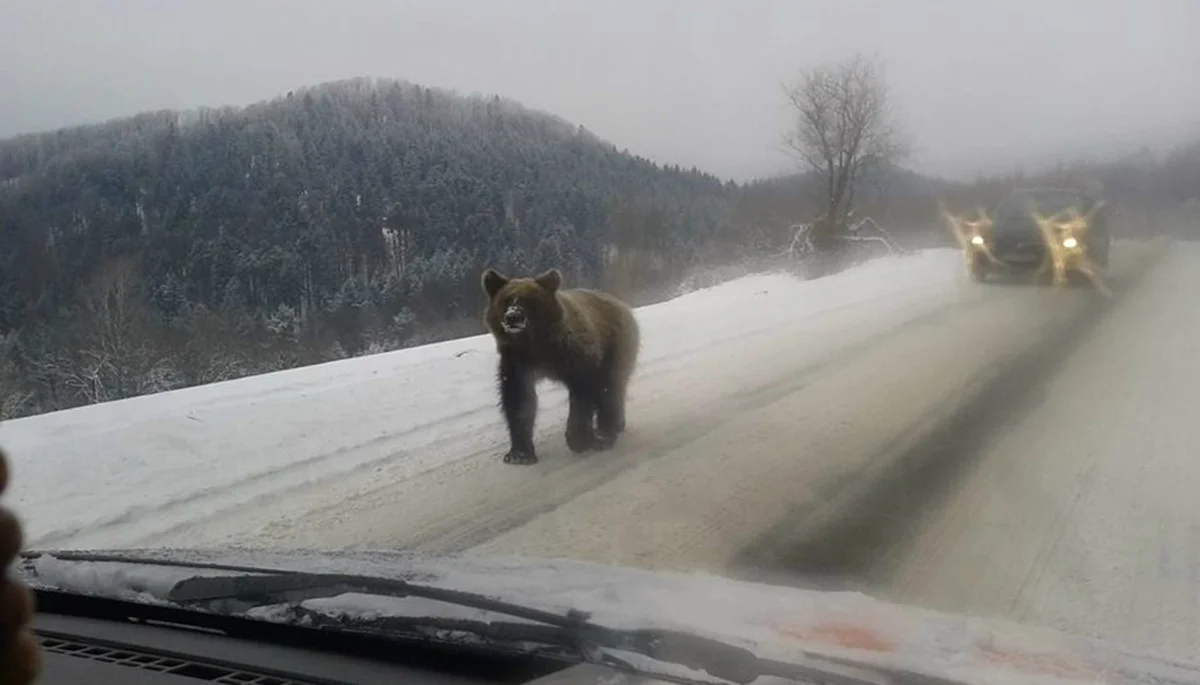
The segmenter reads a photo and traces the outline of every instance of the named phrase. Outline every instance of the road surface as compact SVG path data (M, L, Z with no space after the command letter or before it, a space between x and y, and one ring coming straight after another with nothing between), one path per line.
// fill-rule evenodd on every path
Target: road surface
M928 500L887 512L904 522L874 536L873 551L841 559L839 570L874 594L902 602L959 612L1002 617L1110 639L1135 647L1192 659L1200 656L1200 413L1200 244L1179 242L1130 294L1074 348L1055 373L1017 399L1021 410L1006 413L1007 423L978 438L966 459L936 488L927 489Z
M644 340L631 393L631 424L620 449L603 459L581 459L567 453L561 437L567 409L566 391L550 383L540 389L537 436L542 463L525 469L502 465L506 437L496 403L494 343L487 334L2 422L0 442L14 459L15 482L9 500L28 523L29 543L43 549L209 544L241 539L252 543L339 546L412 543L438 534L466 517L468 526L512 524L571 498L667 445L711 429L710 412L734 416L777 395L794 392L791 383L907 323L927 317L979 295L963 289L953 250L934 250L877 261L808 283L782 274L753 275L638 310Z
M556 425L544 441L543 463L530 470L500 464L496 445L487 444L475 455L413 477L384 466L340 480L335 487L346 496L332 498L324 483L286 492L286 501L264 501L171 533L151 543L270 545L274 547L411 549L431 552L565 557L664 569L717 571L778 562L767 555L756 559L752 546L795 546L794 534L841 515L898 460L924 450L932 431L970 403L1005 370L1095 313L1103 300L1092 291L999 286L896 295L893 309L849 306L787 328L745 338L671 369L657 369L652 390L631 396L631 428L618 450L576 458L558 444ZM1118 288L1129 278L1147 249L1137 246L1115 262Z
M721 343L655 359L641 371L654 379L631 391L629 430L615 451L571 456L561 443L561 403L549 402L538 427L542 462L533 467L504 466L495 407L467 407L464 434L432 435L428 450L453 450L455 456L413 469L411 461L376 459L332 476L264 492L239 504L196 513L204 498L167 502L166 508L190 508L191 518L158 528L136 511L96 530L62 528L62 539L82 548L92 539L138 546L244 546L335 549L389 548L448 554L559 557L865 591L885 598L955 612L1014 618L1186 656L1200 657L1200 499L1193 494L1198 479L1200 344L1200 245L1126 245L1113 251L1114 298L1108 301L1090 290L934 284L855 300L780 325L733 332ZM308 411L286 381L275 393L296 410ZM167 408L158 420L185 427L200 412L177 417ZM221 410L251 412L265 397L254 394L253 402ZM383 457L403 435L377 445ZM91 439L121 442L119 431Z
M902 288L775 327L736 334L719 344L640 364L628 401L629 426L617 450L580 457L569 453L562 438L566 402L540 401L537 431L540 463L533 467L506 466L500 459L505 450L502 421L488 385L479 430L463 435L448 435L429 450L457 453L454 458L415 473L406 461L397 460L278 494L136 542L140 544L236 544L310 548L398 548L457 553L539 517L677 446L723 431L726 424L800 391L817 378L886 340L906 326L939 325L971 302L986 299L989 294L938 282L936 287L908 291ZM544 385L538 392L557 391Z
M580 461L549 452L558 465L534 474L481 461L488 488L463 489L462 474L451 471L410 483L367 490L358 498L287 521L267 521L255 534L222 532L227 540L284 546L407 548L439 553L564 557L663 569L693 570L861 589L884 598L959 613L1007 617L1184 656L1200 657L1200 502L1193 485L1199 481L1200 309L1192 305L1200 286L1200 246L1178 244L1142 275L1131 258L1117 261L1117 299L1103 304L1090 291L987 287L928 301L890 321L842 310L847 338L833 357L805 355L803 329L746 341L719 365L679 368L678 383L689 392L638 397L632 408L640 423L621 450ZM742 380L743 393L730 395L731 377Z

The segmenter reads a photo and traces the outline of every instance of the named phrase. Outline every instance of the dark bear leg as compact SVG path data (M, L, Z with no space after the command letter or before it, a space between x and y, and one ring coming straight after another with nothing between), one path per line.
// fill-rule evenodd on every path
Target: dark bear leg
M504 463L519 464L533 464L538 462L533 442L533 432L537 410L537 397L533 373L509 355L501 354L499 378L501 405L505 417L510 438L510 449L503 459Z
M618 435L625 431L625 395L623 387L619 385L613 385L605 388L599 405L598 418L598 428L600 432Z
M618 387L608 386L602 391L597 414L597 433L596 438L598 446L602 449L609 449L614 445L619 434L623 432L625 426L623 394Z
M611 353L606 358L601 370L601 387L598 399L597 424L597 444L603 449L609 449L614 445L619 434L624 431L625 425L624 405L625 395L624 383L616 377L615 362Z
M596 404L590 393L583 387L576 385L568 387L569 393L569 413L567 421L566 438L569 449L576 454L588 451L594 447L596 439L593 423L596 411Z

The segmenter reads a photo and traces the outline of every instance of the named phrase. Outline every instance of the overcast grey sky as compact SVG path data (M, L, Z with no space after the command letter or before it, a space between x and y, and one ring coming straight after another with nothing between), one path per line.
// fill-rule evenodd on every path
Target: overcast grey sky
M793 164L781 151L780 140L787 118L780 87L807 65L867 51L883 58L901 120L917 148L910 166L935 174L959 176L1088 152L1112 151L1144 141L1158 145L1200 131L1200 0L465 0L0 0L0 136L130 115L142 110L251 103L298 86L363 75L402 78L422 84L504 95L579 123L620 146L660 161L693 166L738 179L774 173Z

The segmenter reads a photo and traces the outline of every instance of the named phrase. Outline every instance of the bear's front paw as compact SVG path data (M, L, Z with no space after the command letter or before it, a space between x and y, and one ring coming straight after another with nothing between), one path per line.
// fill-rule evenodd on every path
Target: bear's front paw
M609 433L602 431L598 431L595 436L595 440L594 445L597 450L609 450L613 448L617 440L617 435L613 433Z
M520 465L528 465L535 464L539 461L535 452L531 449L528 450L513 448L503 458L504 463Z
M568 446L571 451L577 454L588 451L593 448L596 439L592 430L586 427L579 429L566 431L566 441Z

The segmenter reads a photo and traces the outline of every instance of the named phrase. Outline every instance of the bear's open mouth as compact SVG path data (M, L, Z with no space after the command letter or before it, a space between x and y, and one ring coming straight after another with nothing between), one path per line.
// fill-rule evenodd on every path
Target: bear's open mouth
M526 316L520 307L515 305L511 305L504 314L501 321L501 325L505 333L512 335L519 334L525 330L527 322Z

